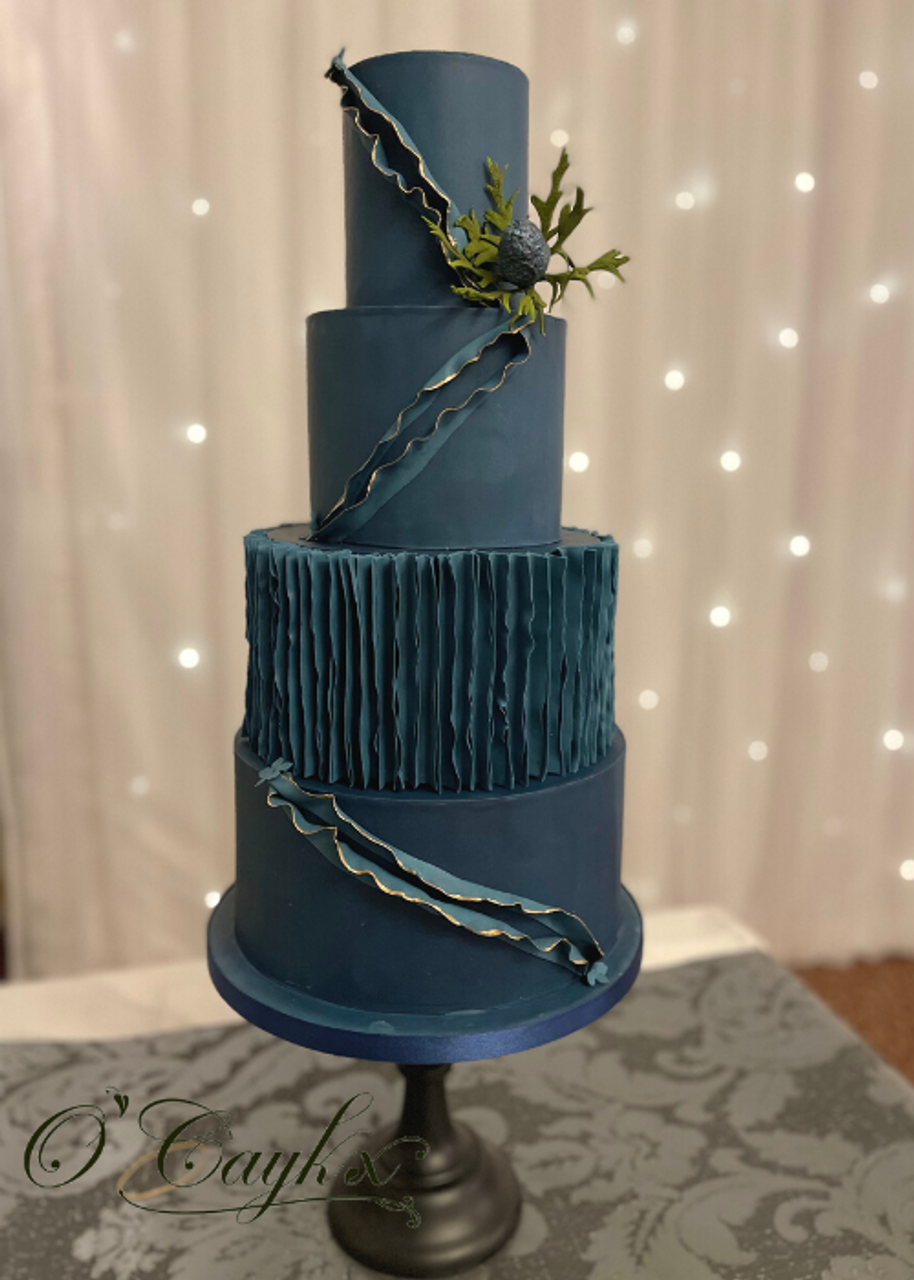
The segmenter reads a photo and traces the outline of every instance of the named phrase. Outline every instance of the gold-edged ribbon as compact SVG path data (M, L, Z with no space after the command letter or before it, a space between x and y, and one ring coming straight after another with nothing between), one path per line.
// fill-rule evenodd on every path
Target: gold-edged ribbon
M344 541L356 532L424 469L478 405L480 396L501 388L511 369L529 359L531 348L528 323L512 329L510 317L465 345L432 375L379 441L361 467L349 479L340 498L323 518L315 522L312 541Z
M430 911L454 926L464 928L480 937L499 938L536 957L563 966L592 986L608 983L608 972L599 943L585 923L574 913L514 894L465 880L379 839L344 812L335 795L306 790L293 780L290 763L280 759L260 772L258 785L268 782L267 804L284 811L297 831L334 866L385 893Z
M311 541L343 542L352 536L419 474L480 403L480 395L498 390L513 367L527 360L532 347L526 330L532 321L513 326L508 317L468 343L427 379L411 403L403 409L358 470L347 480L342 496L322 518L315 519ZM340 52L326 74L343 89L342 106L365 142L372 164L424 216L431 218L458 247L467 239L456 223L460 211L431 173L416 144L403 126L347 67Z

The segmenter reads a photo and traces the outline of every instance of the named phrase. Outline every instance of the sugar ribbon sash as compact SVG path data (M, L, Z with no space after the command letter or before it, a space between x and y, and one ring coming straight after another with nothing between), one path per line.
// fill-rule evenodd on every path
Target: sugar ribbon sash
M363 878L363 883L436 914L448 922L483 937L500 938L535 957L563 966L592 986L608 983L608 970L600 946L583 920L569 911L463 879L379 839L346 814L334 795L306 790L293 780L290 763L280 759L260 772L258 785L268 784L267 804L284 812L298 832L333 865L347 873Z
M314 521L311 541L346 542L420 473L481 402L481 396L498 390L513 367L528 360L532 346L528 331L532 319L512 329L510 315L464 346L428 377L411 403L403 409L356 472L347 481L341 496L323 518ZM466 236L454 223L460 212L435 180L407 130L370 93L338 55L326 75L343 88L342 105L365 142L372 163L384 177L393 182L412 205L437 223L460 245Z

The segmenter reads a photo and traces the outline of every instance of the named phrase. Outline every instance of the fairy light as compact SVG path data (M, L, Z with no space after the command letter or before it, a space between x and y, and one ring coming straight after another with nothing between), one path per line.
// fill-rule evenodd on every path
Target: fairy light
M664 375L664 384L669 390L676 391L682 388L685 383L685 375L680 369L671 369Z
M811 545L809 538L804 535L795 535L790 539L789 548L792 555L799 558L804 557L810 553Z
M695 197L690 191L681 191L675 197L675 204L681 210L691 210L694 206L696 202Z
M178 661L181 666L186 669L195 669L199 664L201 659L199 651L192 647L186 647L181 650L178 655Z
M754 761L759 762L765 759L768 754L768 747L766 743L760 740L755 740L749 744L748 751L749 757Z
M905 735L898 729L893 728L886 731L883 736L883 743L886 748L891 751L898 751L904 746L905 740Z
M653 551L653 544L649 539L641 537L635 540L632 546L632 549L635 556L642 559L650 557Z
M191 207L192 211L196 216L201 217L206 216L210 210L210 202L206 199L201 197L193 200Z
M872 301L877 304L883 304L888 301L890 294L889 288L884 283L877 283L872 285L869 291L869 296Z
M587 470L590 464L590 457L584 452L576 451L571 454L568 461L569 468L575 472L583 472Z
M731 622L731 612L726 606L716 606L710 610L709 617L712 625L718 628L726 627Z
M550 141L552 145L558 148L565 147L569 141L569 135L565 130L557 129L550 134Z
M204 902L207 908L212 909L216 907L221 900L221 892L213 890L208 892L204 896Z
M198 444L203 443L207 437L207 429L202 423L193 423L188 426L186 430L186 437L191 443Z
M656 708L659 703L659 696L654 690L646 689L639 694L638 701L640 706L646 710L652 710Z
M796 189L803 193L809 193L815 188L815 178L810 172L802 172L797 174L794 181Z
M879 80L878 75L871 70L864 70L859 75L858 80L860 85L865 89L872 89L878 86Z
M778 340L781 346L790 349L797 347L799 336L796 330L788 327L781 330L778 335Z
M616 38L619 43L623 45L631 45L637 38L638 31L637 24L630 20L628 20L619 24L616 30Z
M883 590L883 594L886 600L891 603L901 603L906 600L908 593L908 589L907 582L902 578L895 577L888 580L885 584Z
M818 673L826 671L829 666L829 659L826 653L819 651L811 653L808 660L808 664L811 670Z
M914 859L909 858L901 862L899 869L899 873L902 878L907 881L914 881Z
M723 470L730 472L735 472L741 467L741 457L739 453L735 451L725 451L720 458L720 464Z

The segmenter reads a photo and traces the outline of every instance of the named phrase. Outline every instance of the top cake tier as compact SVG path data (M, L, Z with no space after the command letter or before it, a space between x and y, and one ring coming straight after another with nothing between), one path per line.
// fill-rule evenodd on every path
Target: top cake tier
M391 54L367 59L351 67L352 72L403 126L417 146L432 177L464 213L474 207L480 215L488 205L484 160L488 156L508 166L507 191L517 190L516 215L523 218L527 211L528 79L519 69L505 62L464 53L423 51ZM349 113L344 113L345 218L347 266L347 306L461 306L450 289L455 277L415 208L373 166L364 139Z

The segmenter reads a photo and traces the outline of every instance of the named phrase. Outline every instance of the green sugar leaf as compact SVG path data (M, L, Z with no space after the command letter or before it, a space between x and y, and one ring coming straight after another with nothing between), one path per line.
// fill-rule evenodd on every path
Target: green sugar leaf
M584 205L584 194L582 189L577 187L574 205L566 204L562 207L557 226L558 238L553 246L553 253L559 249L591 210Z
M469 241L472 242L480 238L482 231L474 210L470 210L470 212L462 215L456 219L455 225L464 229L467 233Z
M501 288L499 276L495 269L503 234L513 221L513 207L518 191L506 199L503 189L507 166L501 167L489 158L485 161L489 180L484 187L494 206L486 210L481 222L473 209L456 219L455 225L466 233L466 244L458 245L448 230L425 216L423 221L442 246L449 264L457 273L459 282L450 286L455 295L478 305L501 308L510 314L512 327L535 320L545 334L545 313L562 300L570 282L581 281L593 298L594 294L588 275L595 271L609 271L623 281L620 269L630 258L616 250L609 250L585 266L577 266L565 246L567 240L591 210L585 204L583 189L576 188L574 201L564 203L556 217L562 198L562 180L569 167L568 151L564 148L553 172L549 194L545 200L532 195L531 202L539 217L543 235L550 241L550 251L564 262L565 270L546 273L544 279L551 289L548 305L533 284L522 290Z
M492 201L494 208L486 211L484 221L500 231L504 231L513 219L513 207L518 191L514 192L510 198L506 200L504 194L504 179L508 166L500 167L488 156L486 162L489 175L489 182L485 185L485 189Z
M554 229L551 225L552 219L562 195L561 182L570 164L566 148L563 147L559 160L552 174L550 191L545 201L533 195L531 201L538 214L543 235L548 239L552 234Z
M466 257L470 258L476 267L486 262L493 261L498 257L498 247L487 241L479 240L467 246L464 251Z
M630 261L629 256L622 254L615 250L609 250L594 261L585 269L592 272L599 270L609 271L615 275L624 283L624 278L621 273L620 267Z

